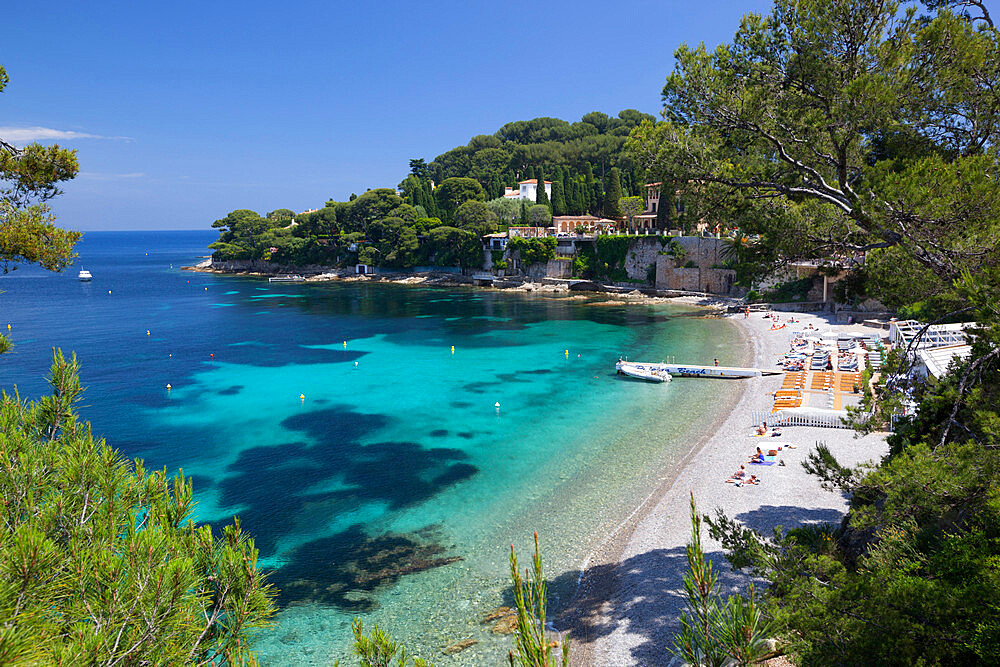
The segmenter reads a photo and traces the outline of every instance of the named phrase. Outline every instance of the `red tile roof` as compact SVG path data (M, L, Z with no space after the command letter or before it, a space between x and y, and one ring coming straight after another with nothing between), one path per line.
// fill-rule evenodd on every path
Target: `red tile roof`
M536 184L537 186L537 179L530 179L528 180L520 181L519 184ZM543 182L546 184L550 184L554 183L551 181L547 181L547 180Z

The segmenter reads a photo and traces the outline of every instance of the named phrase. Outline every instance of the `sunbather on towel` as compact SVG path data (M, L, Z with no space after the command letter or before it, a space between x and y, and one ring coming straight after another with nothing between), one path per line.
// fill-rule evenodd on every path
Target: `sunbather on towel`
M745 477L746 473L745 466L741 464L740 469L735 472L730 478L725 481L728 483L737 483L741 481Z

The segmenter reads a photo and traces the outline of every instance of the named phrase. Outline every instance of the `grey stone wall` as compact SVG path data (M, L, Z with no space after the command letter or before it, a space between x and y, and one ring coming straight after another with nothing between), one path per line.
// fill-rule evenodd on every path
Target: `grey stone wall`
M526 271L527 276L533 278L570 278L572 273L572 260L567 260L553 259L543 263L541 262L529 265Z
M723 295L728 295L732 293L736 275L735 271L728 269L711 268L711 265L688 268L677 268L671 256L660 255L657 259L655 288L662 290L677 290L709 293Z
M629 279L647 281L650 267L656 264L659 253L665 248L656 237L639 237L631 243L625 257L625 269Z

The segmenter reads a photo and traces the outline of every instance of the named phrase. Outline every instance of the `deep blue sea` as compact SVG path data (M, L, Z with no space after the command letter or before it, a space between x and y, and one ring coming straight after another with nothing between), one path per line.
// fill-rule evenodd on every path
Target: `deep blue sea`
M9 324L15 350L0 358L0 389L33 398L42 394L53 347L77 354L87 390L79 412L116 448L152 468L182 469L194 478L199 520L222 524L238 513L282 591L276 625L257 644L264 665L325 664L349 657L350 618L382 623L416 653L439 664L491 664L506 654L511 639L492 635L477 619L508 599L506 558L512 542L527 560L532 531L539 531L556 600L571 597L575 573L592 548L620 522L691 445L698 430L716 418L732 385L687 379L653 386L616 377L613 364L622 353L634 359L737 362L740 342L732 325L675 306L606 304L600 298L354 283L270 284L265 280L181 271L207 254L214 232L87 233L78 248L78 263L60 275L26 267L0 277L0 328ZM441 648L467 637L481 642L452 658L441 655ZM80 267L94 273L90 284L75 280Z

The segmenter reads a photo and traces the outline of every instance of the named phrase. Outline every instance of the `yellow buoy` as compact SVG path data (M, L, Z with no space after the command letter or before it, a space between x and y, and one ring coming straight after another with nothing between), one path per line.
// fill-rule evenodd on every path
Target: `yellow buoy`
M112 292L110 289L108 292L109 296Z
M147 337L148 336L152 335L150 334L150 330L147 330L146 333Z
M451 347L451 352L453 355L455 351L455 347L453 344Z
M343 343L343 347L346 349L347 348L347 344L346 339Z
M8 324L7 327L8 331L12 330L11 329L11 324Z
M304 401L305 397L304 394L300 394L300 400Z
M565 356L569 357L569 352L567 348L565 351Z
M167 383L166 385L166 389L169 390L173 389L172 388L171 384Z
M206 290L204 291L207 291L207 287L203 288Z

